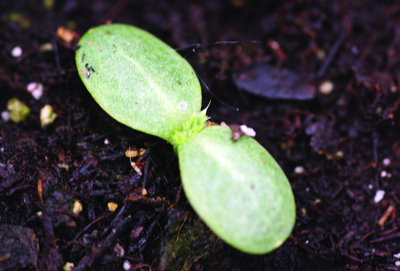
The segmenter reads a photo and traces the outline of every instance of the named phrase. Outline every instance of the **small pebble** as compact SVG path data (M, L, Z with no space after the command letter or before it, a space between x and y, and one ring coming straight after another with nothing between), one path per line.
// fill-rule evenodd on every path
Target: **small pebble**
M118 208L118 204L117 204L113 202L108 202L107 206L108 206L109 211L113 212Z
M240 128L242 132L246 135L250 137L255 137L256 135L256 133L254 129L246 126L247 125L240 125Z
M41 126L44 127L49 125L54 122L54 121L57 117L57 115L54 111L52 107L53 106L46 104L40 111L40 116Z
M340 150L336 152L336 157L337 159L341 159L345 156L344 155L343 151L340 151Z
M325 50L321 49L318 49L316 53L317 58L320 60L324 60L326 58L326 54Z
M387 176L387 172L386 171L382 171L381 174L380 174L382 178L388 177Z
M2 111L4 112L1 112L1 116L3 120L3 121L8 122L10 119L10 112L6 111Z
M11 52L11 55L16 58L21 56L22 54L22 49L18 46L16 46L16 48L15 46Z
M77 199L74 203L73 209L73 213L78 214L83 210L83 208L81 202L78 200Z
M375 203L379 203L383 198L385 194L385 191L381 190L378 190L376 193L375 198L374 196L374 201Z
M34 82L27 84L27 91L37 100L38 100L42 97L43 93L43 85L40 83Z
M396 254L392 255L396 258L400 258L400 253L398 253Z
M392 163L391 162L390 158L384 158L382 162L384 166L388 166Z
M104 144L107 145L109 144L109 140L107 138L104 140Z
M269 44L272 49L274 50L278 50L280 47L279 43L273 40L271 40Z
M323 81L319 87L319 92L324 95L328 95L332 92L334 88L334 84L330 81L324 81L324 83Z
M294 173L300 175L305 173L305 171L303 167L302 166L298 166L294 169Z
M396 261L395 264L396 266L400 266L400 261Z
M125 270L129 270L131 267L131 265L129 261L127 259L123 264L123 269Z

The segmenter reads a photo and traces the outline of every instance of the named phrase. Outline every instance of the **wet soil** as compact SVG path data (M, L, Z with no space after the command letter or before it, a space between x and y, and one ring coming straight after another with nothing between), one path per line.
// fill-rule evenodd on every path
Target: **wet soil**
M120 270L124 267L135 270L400 270L400 240L398 210L400 202L399 82L400 78L400 7L396 1L269 1L128 1L1 1L0 6L0 112L6 111L9 99L17 98L28 106L32 112L25 121L17 123L0 119L0 243L0 270L61 270L65 263L73 263L76 270ZM61 25L82 36L89 28L110 21L136 25L150 32L177 49L199 43L203 46L186 57L214 94L227 104L241 109L237 112L220 103L204 90L203 106L212 101L208 113L213 121L248 125L257 131L256 139L274 156L289 178L296 199L297 219L291 237L279 248L270 254L258 256L244 254L225 244L209 232L190 207L180 183L178 161L171 146L162 140L133 130L113 120L93 100L78 77L74 60L76 40L68 42L57 36L57 30ZM274 72L289 71L300 85L302 77L314 92L307 100L292 94L276 100L272 94L251 93L236 86L235 79L242 74L250 74L255 65L272 67ZM59 116L51 125L41 128L40 109L48 103ZM133 159L144 174L139 176L124 153L129 148L148 151ZM40 82L44 87L43 97L36 99L25 89L31 82ZM72 210L77 200L84 209L78 214ZM11 53L18 45L22 50L21 56L13 57ZM109 202L118 204L116 211L109 211ZM328 93L319 89L331 85L334 89ZM219 41L239 41L235 43L214 43ZM180 50L184 56L191 50Z

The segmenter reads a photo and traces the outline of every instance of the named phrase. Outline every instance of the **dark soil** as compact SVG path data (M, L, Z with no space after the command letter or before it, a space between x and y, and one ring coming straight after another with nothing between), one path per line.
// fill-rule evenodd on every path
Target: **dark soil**
M400 204L400 115L398 110L400 79L400 5L395 1L286 1L282 4L277 1L183 1L105 1L56 1L47 9L43 3L52 1L21 1L0 1L0 112L5 111L8 100L15 97L31 108L31 115L24 121L17 124L0 118L0 270L60 270L66 262L74 263L76 270L122 270L123 262L131 264L130 270L277 270L400 270L396 263L400 247L400 220L397 215ZM237 112L218 102L205 90L203 101L205 107L212 100L208 113L212 121L245 124L257 130L256 138L276 158L291 182L297 204L297 219L292 235L280 248L270 254L258 256L244 254L226 245L209 232L190 207L180 185L178 161L171 146L160 139L137 132L114 121L93 100L78 77L74 59L76 39L69 43L56 36L60 25L71 29L80 37L90 28L109 20L134 25L149 31L176 49L198 43L204 45L187 58L217 97L229 105L241 108ZM237 88L233 79L239 73L248 73L257 62L277 69L288 70L309 80L317 91L313 99L275 99L260 97ZM137 175L124 153L129 148L145 148L149 152L135 160L143 172L143 176ZM41 107L49 103L59 116L50 126L41 128L39 116ZM43 97L36 101L25 89L30 82L40 82L44 87ZM317 88L325 81L333 82L334 88L330 94L322 94ZM78 215L71 211L76 199L81 202L84 210ZM24 53L18 57L11 56L11 51L19 45ZM111 201L118 204L117 210L111 213L107 206ZM385 191L382 201L374 200L378 190ZM41 45L51 43L53 50L45 51ZM240 41L228 44L212 44L218 41ZM191 50L181 50L184 56Z

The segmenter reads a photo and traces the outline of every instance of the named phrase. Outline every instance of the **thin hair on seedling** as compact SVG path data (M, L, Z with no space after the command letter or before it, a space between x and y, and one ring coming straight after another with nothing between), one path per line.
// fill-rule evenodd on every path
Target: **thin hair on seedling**
M252 40L246 42L238 41L219 41L212 43L204 45L197 43L182 47L177 48L173 49L176 51L190 49L191 47L191 50L183 56L186 60L190 54L195 53L196 53L196 49L200 48L204 50L204 51L210 59L213 66L216 67L215 61L212 56L205 47L216 45L227 44L251 43L254 44L261 44L261 42ZM238 112L240 108L236 107L236 108L226 103L216 96L210 89L206 83L195 70L197 76L199 80L206 89L211 95L212 97L222 104L230 109Z

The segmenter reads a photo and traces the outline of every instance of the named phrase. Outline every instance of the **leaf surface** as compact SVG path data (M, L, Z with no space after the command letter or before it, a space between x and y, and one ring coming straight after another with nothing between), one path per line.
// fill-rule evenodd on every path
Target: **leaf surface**
M196 75L189 63L169 46L149 33L136 27L120 24L112 24L97 27L90 30L81 38L76 55L76 61L79 74L86 87L94 98L105 111L118 121L137 130L160 137L171 142L173 135L178 131L182 130L186 122L193 113L199 111L201 107L201 88Z
M178 147L178 152L182 181L185 193L191 204L197 213L212 230L226 242L240 250L248 253L259 254L266 253L280 246L291 233L295 220L295 203L291 187L285 175L279 166L269 153L256 141L246 136L241 137L237 142L231 140L232 132L228 127L212 126L205 128L192 138Z

